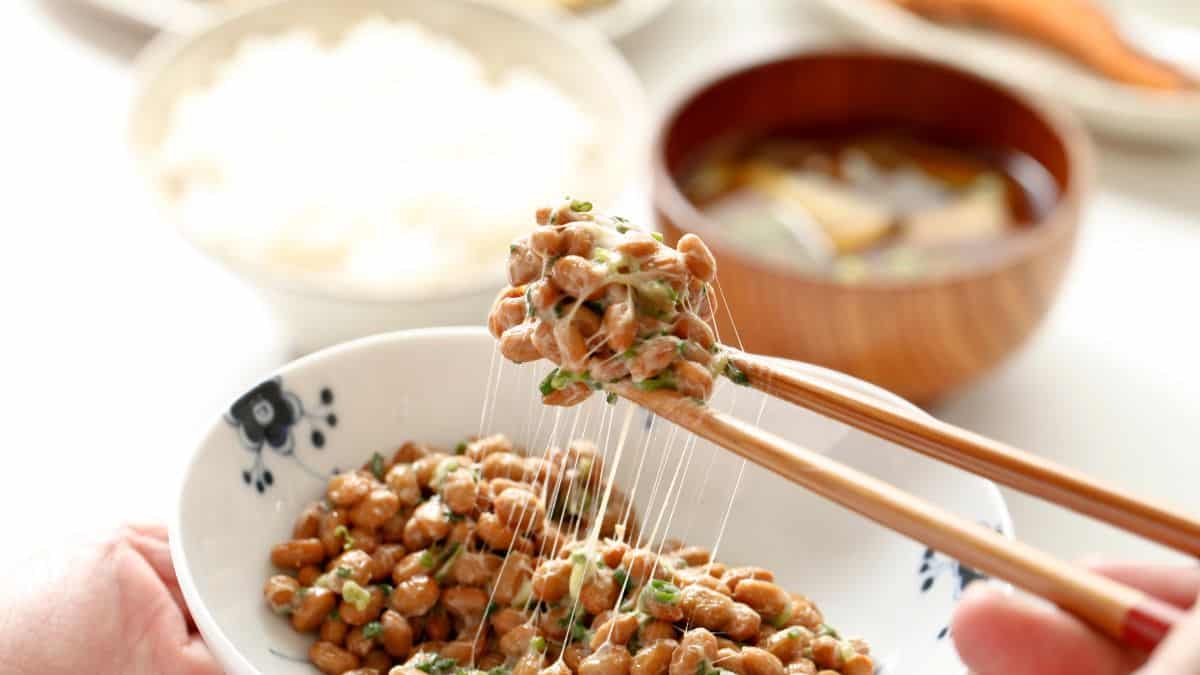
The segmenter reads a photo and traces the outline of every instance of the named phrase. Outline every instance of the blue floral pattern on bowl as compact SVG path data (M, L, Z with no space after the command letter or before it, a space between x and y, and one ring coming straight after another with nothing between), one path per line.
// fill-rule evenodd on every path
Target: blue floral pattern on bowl
M236 430L242 447L255 455L253 464L241 472L242 482L263 494L275 481L274 473L267 467L263 455L264 446L280 456L290 458L299 463L310 473L322 475L303 464L296 455L295 429L302 422L309 426L309 440L315 449L320 450L325 446L327 430L337 426L338 419L332 408L334 396L330 388L324 386L319 393L319 402L309 412L298 395L284 388L281 378L277 377L261 383L237 399L225 414L224 420Z
M923 553L918 573L921 583L920 589L922 593L927 593L933 588L938 578L948 574L953 578L953 597L956 602L960 599L962 593L968 585L975 581L989 579L987 575L956 560L945 556L930 548L926 547ZM949 627L945 626L939 632L936 639L941 640L949 635ZM1003 529L999 526L988 525L998 533L1003 533Z

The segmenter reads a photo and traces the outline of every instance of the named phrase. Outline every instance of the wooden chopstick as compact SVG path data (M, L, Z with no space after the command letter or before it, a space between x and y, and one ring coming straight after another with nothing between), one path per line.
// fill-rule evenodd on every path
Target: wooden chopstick
M1182 611L1140 592L1079 567L1072 566L1027 545L1007 539L984 526L959 517L870 476L700 404L672 390L644 391L626 381L609 386L619 395L675 423L826 498L988 574L1007 581L1051 601L1123 644L1150 652L1182 617Z
M1190 555L1200 557L1200 521L1148 500L1143 500L1054 462L946 423L878 402L857 392L782 368L762 359L739 353L731 361L748 376L750 385L764 392L949 464L1137 534Z

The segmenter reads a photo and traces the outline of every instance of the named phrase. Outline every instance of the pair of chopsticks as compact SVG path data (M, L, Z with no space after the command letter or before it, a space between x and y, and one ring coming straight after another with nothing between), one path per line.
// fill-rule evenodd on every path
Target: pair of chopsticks
M642 391L627 381L613 388L620 395L685 428L828 499L996 578L1000 578L1050 601L1124 645L1151 651L1183 616L1181 610L1138 591L1016 541L1009 540L986 527L959 517L868 475L725 414L697 404L674 390ZM1141 500L1064 467L962 429L875 401L857 392L801 375L739 352L731 359L756 389L955 466L1143 536L1189 554L1200 556L1200 522L1148 501Z

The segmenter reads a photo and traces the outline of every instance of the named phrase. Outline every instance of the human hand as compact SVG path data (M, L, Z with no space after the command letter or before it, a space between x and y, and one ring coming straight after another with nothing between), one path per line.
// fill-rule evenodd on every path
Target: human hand
M170 559L166 530L162 526L126 527L100 540L83 545L68 556L49 560L27 560L19 570L7 570L5 584L19 587L6 594L0 608L0 672L10 675L75 675L82 672L97 675L222 675L221 671L191 622Z
M976 675L1126 675L1135 671L1140 675L1180 675L1200 673L1200 608L1192 611L1150 657L1121 647L1066 613L1021 597L1008 595L978 582L967 589L957 609L952 628L955 643L963 660ZM1200 591L1200 568L1109 563L1089 565L1094 571L1182 608L1192 608Z

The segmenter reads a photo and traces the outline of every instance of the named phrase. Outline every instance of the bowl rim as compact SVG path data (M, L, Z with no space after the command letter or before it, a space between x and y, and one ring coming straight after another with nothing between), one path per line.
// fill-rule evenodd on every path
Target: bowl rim
M305 0L264 0L230 12L220 14L194 32L185 35L166 31L157 34L134 59L135 86L126 117L125 143L150 194L183 240L223 267L248 280L280 292L344 303L371 304L448 302L488 294L505 280L503 275L480 274L476 282L426 292L398 287L371 288L282 273L267 265L242 261L188 233L170 213L170 201L155 182L152 151L137 140L150 90L170 72L180 55L194 44L219 33L235 30L241 23ZM635 191L636 184L645 182L647 149L652 127L648 95L631 64L605 35L585 21L556 21L553 16L509 3L498 3L487 0L440 0L470 7L471 11L500 15L545 34L554 34L572 49L575 57L588 63L612 94L606 98L614 102L625 131L618 138L603 142L606 150L617 148L620 172L612 181L614 203L622 201Z
M235 662L239 670L249 673L260 673L234 645L221 627L198 592L183 545L186 534L183 525L184 498L196 467L205 453L209 440L223 422L223 412L218 412L213 422L205 428L190 455L183 469L168 528L172 564L189 610L206 641L227 660ZM273 370L269 377L335 360L344 354L371 350L383 345L430 338L493 340L484 327L460 326L413 329L374 335L339 344L296 359ZM897 395L857 378L815 365L784 359L773 359L786 366L877 398L881 401L927 416L926 412ZM1011 540L1014 536L1012 517L1005 498L994 482L980 477L984 484L986 498L996 515L1001 535ZM1012 586L1000 581L1004 592L1011 592Z
M668 219L677 230L700 235L718 254L753 272L772 274L826 290L887 294L957 285L984 278L1016 266L1053 245L1059 239L1072 237L1078 230L1083 198L1092 191L1095 170L1093 143L1079 119L1062 106L948 64L891 49L823 45L813 49L801 49L743 61L721 69L677 95L659 121L651 144L652 204L656 217ZM753 255L730 243L719 222L705 215L684 194L666 163L666 146L682 115L702 97L718 87L765 68L834 57L856 59L880 59L896 61L978 83L1017 102L1046 125L1063 146L1069 172L1068 181L1050 212L1018 236L1007 237L998 254L972 266L942 273L908 278L869 278L849 283L836 280L831 275L801 269Z

